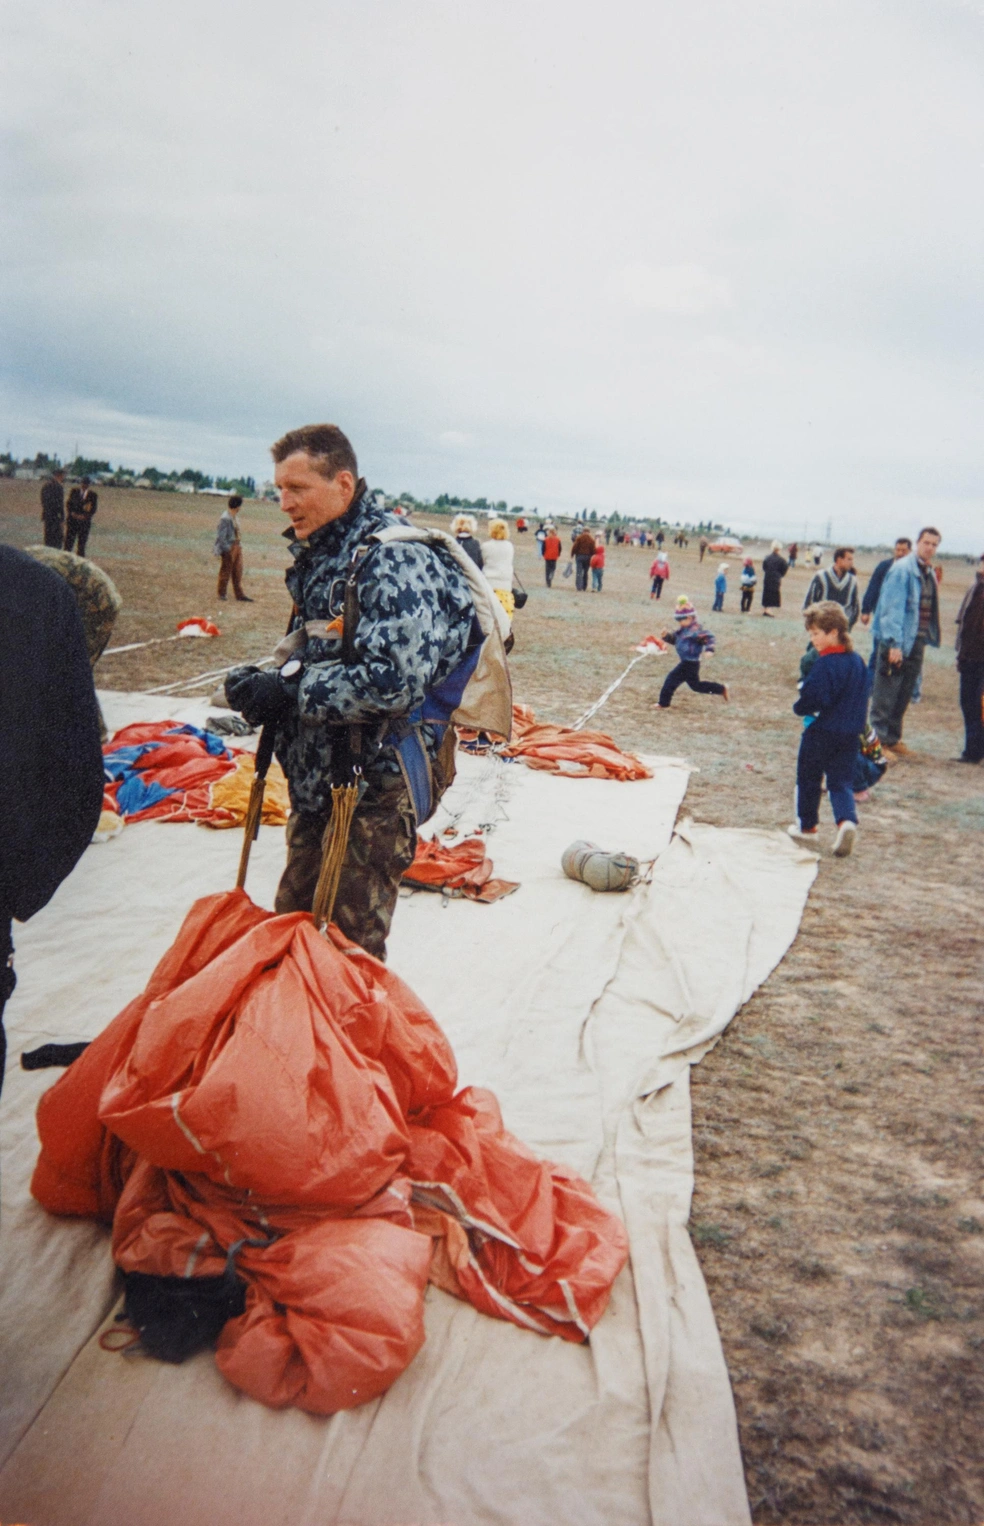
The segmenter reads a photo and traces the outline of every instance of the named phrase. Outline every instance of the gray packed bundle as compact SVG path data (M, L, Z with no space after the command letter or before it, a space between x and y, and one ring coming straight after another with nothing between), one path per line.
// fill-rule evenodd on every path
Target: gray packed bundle
M579 840L571 844L562 855L562 868L569 878L583 882L593 890L603 892L627 890L638 880L640 868L638 860L622 852L606 852L593 843Z

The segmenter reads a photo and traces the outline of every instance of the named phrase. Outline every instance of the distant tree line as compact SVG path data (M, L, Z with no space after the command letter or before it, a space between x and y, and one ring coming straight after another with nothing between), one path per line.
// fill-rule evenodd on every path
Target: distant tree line
M20 467L43 473L63 468L69 477L98 477L110 484L125 486L138 482L150 484L159 491L178 490L178 484L190 484L193 490L214 489L247 498L256 496L256 481L251 475L233 477L213 476L193 468L164 471L150 464L140 472L121 465L114 470L109 461L77 455L72 461L63 464L58 456L39 451L35 457L18 461L8 452L0 453L0 475L12 475Z

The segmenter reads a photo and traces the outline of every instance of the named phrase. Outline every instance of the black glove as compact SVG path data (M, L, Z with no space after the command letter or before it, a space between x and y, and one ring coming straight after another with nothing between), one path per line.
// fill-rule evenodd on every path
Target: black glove
M241 713L246 721L253 726L260 726L279 721L286 711L291 701L291 693L276 672L264 672L252 665L235 670L227 676L225 683L225 693L231 708Z

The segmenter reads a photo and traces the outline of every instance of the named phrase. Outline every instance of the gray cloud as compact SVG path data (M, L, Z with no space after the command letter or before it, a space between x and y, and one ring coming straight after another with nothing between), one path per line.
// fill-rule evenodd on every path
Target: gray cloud
M766 529L833 522L837 534L876 539L929 516L942 522L949 543L975 547L982 530L979 430L984 151L980 6L863 0L584 4L336 2L134 5L122 0L8 0L1 111L6 224L1 417L19 452L56 447L267 475L265 444L291 424L330 416L349 428L372 481L421 493L459 489L541 506L680 512Z

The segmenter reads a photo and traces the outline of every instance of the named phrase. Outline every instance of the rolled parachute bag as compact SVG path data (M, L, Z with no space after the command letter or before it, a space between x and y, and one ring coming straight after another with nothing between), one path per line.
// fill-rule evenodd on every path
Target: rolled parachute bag
M562 855L561 864L566 876L587 885L593 890L601 892L624 891L630 888L637 882L640 872L639 860L623 852L608 852L589 842L578 840L571 844Z

